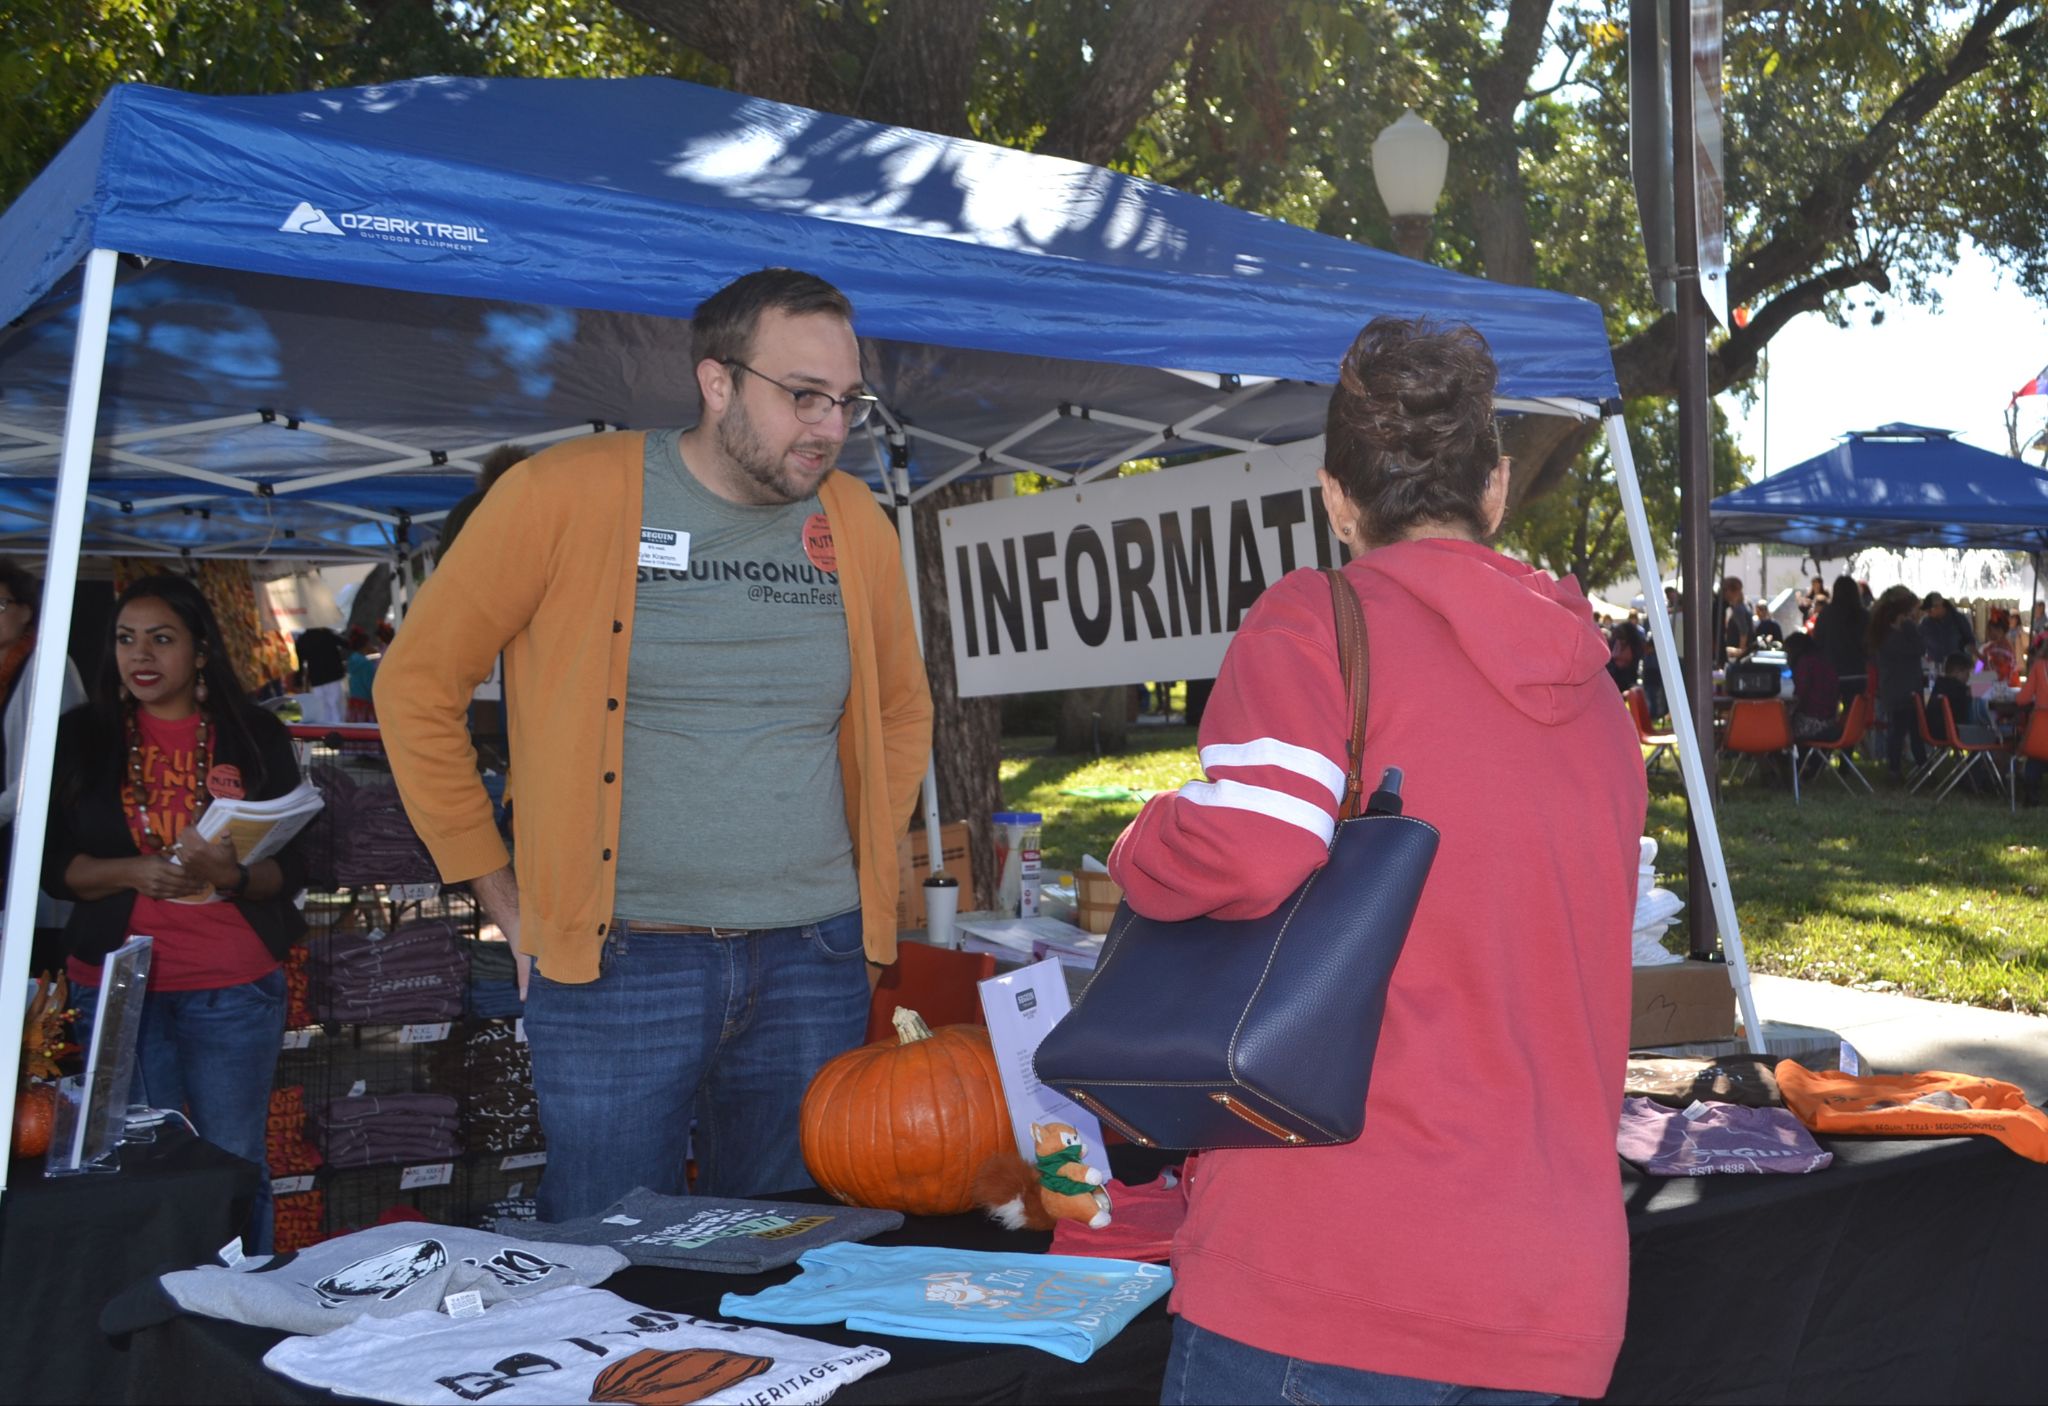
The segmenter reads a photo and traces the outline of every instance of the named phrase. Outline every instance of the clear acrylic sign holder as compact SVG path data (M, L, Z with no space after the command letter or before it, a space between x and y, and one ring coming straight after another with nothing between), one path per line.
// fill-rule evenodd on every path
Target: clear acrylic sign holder
M85 1073L59 1081L51 1147L45 1163L45 1176L63 1176L86 1172L119 1170L118 1149L124 1134L153 945L152 937L136 936L105 958Z

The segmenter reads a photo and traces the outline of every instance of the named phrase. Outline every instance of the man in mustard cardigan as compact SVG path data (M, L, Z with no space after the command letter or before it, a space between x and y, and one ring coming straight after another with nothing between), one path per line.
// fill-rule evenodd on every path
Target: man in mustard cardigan
M587 1216L636 1185L681 1194L692 1114L701 1194L746 1197L808 1184L798 1144L798 1103L817 1068L864 1037L871 964L894 961L897 853L931 750L931 705L895 534L864 484L833 468L845 440L870 414L849 302L816 276L772 268L747 275L705 300L691 322L702 419L692 430L602 434L549 449L511 470L482 502L421 592L378 673L375 702L406 809L447 882L466 882L532 968L525 1018L549 1159L538 1197L543 1220ZM500 841L465 726L468 700L504 651L516 810L516 867Z

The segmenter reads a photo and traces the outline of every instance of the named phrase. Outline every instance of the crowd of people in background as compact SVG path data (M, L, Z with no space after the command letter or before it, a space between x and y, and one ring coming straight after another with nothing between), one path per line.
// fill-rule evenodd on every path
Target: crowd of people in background
M1831 585L1817 575L1789 598L1797 623L1782 623L1765 602L1747 602L1743 582L1733 575L1722 581L1718 604L1718 666L1760 658L1790 672L1789 714L1792 734L1801 743L1839 740L1853 700L1867 693L1874 704L1870 746L1895 779L1903 778L1909 750L1917 767L1927 761L1927 745L1915 707L1925 712L1934 737L1947 741L1952 718L1955 740L1968 747L2012 742L2034 704L2048 701L2048 601L2036 600L2027 616L1997 605L1986 610L1981 641L1971 612L1936 591L1921 595L1901 584L1874 596L1868 583L1843 573ZM1652 719L1670 711L1654 641L1641 618L1641 597L1634 612L1603 627L1610 647L1609 673L1620 691L1642 687ZM2039 803L2043 765L2029 760L2022 775L2022 796L2028 805ZM1989 706L1989 694L2000 687L2015 689L2014 712L2002 715ZM1666 586L1666 601L1681 648L1684 637L1678 592Z

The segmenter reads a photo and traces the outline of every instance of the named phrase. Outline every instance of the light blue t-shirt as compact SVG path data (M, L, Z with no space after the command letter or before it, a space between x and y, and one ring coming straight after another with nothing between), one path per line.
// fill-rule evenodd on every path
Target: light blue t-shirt
M849 1329L918 1338L1036 1347L1071 1361L1083 1362L1172 1286L1169 1268L1126 1260L955 1250L922 1246L880 1247L862 1244L834 1244L803 1254L798 1278L751 1296L727 1294L720 1302L720 1315L783 1324L818 1324L844 1321Z

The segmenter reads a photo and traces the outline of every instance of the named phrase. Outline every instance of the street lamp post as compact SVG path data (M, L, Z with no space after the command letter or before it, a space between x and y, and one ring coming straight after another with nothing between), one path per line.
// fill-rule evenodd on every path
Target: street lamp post
M1391 219L1398 253L1420 261L1428 260L1435 210L1446 180L1449 150L1446 139L1410 108L1377 136L1372 145L1373 177Z

